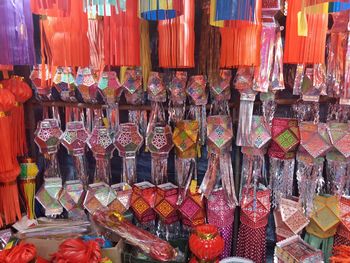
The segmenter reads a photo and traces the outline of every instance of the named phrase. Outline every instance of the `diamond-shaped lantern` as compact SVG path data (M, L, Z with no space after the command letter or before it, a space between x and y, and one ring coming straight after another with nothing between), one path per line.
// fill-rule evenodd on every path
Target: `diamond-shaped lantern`
M177 122L173 134L173 141L176 148L176 153L179 158L195 158L197 154L198 139L199 139L198 135L199 131L199 122L195 120L182 120Z
M76 79L75 81L79 91L85 103L97 103L97 96L99 91L97 82L95 78L91 69L86 67L87 68L79 68L77 74Z
M150 101L161 102L165 102L166 100L166 89L163 80L163 74L162 74L158 72L150 72L150 75L148 81L147 89L148 93L148 97Z
M219 154L223 152L228 150L231 145L233 137L232 125L232 121L230 116L224 115L216 115L214 116L209 116L207 119L207 137L209 150L215 152Z
M61 144L67 149L68 153L74 156L81 155L85 154L85 146L89 135L85 128L84 123L80 121L73 121L71 122L67 122L66 125L66 129L62 135L61 138Z
M300 143L303 148L314 158L320 157L320 156L324 155L327 151L331 149L331 144L327 130L328 126L324 123L315 124L312 122L303 122L299 124L300 136Z
M269 150L269 155L273 157L282 159L284 158L289 159L295 157L295 151L300 141L300 136L299 132L298 123L296 119L279 118L274 118L272 121L272 128L271 132L272 140Z
M271 138L271 132L269 128L267 123L265 121L263 116L261 116L253 115L252 120L252 130L251 128L252 134L251 132L252 140L252 146L255 148L261 149L263 147L267 145Z
M339 201L337 196L321 196L319 195L314 198L314 210L311 215L310 224L306 228L307 232L320 238L328 238L335 235L340 220Z
M122 88L120 83L117 77L116 72L112 71L107 71L109 72L103 72L100 78L98 85L99 89L103 92L105 102L110 105L115 103L118 102L120 97L122 93Z
M60 143L60 138L62 134L59 123L57 119L43 119L38 125L38 127L35 133L35 137L34 140L42 154L53 154L57 152L58 151L58 147Z
M41 205L42 205L45 210L45 215L50 217L59 215L63 212L63 208L59 201L58 202L62 187L62 179L57 177L55 178L45 178L44 183L39 190L36 195L36 198Z
M133 211L135 216L140 223L146 223L155 220L156 217L153 208L155 200L156 194L156 186L148 182L140 182L142 183L137 183L133 185L133 191L131 199L131 207Z
M204 224L206 215L205 211L205 207L203 199L201 195L198 191L192 193L190 190L184 200L179 207L179 211L181 214L182 219L182 223L188 227L193 227Z
M128 104L137 105L142 103L143 101L143 94L142 79L142 75L140 70L136 69L130 69L126 71L125 75L125 79L126 79L123 85L123 86L125 90L125 97Z
M85 208L92 215L98 210L103 208L107 208L116 198L116 194L115 192L110 186L103 182L99 182L99 183L90 184L87 191L83 204Z
M122 214L129 210L131 202L132 189L130 185L126 183L119 183L111 186L111 189L115 192L116 198L109 205L109 209L116 211Z
M55 87L59 93L62 100L70 102L76 102L76 87L74 78L72 70L70 67L58 67L54 76L53 81Z
M168 88L170 92L170 99L174 104L175 105L183 105L186 101L186 86L187 76L187 72L181 71L177 71L168 86Z
M350 128L349 124L345 123L339 123L331 122L333 123L329 123L329 135L332 143L335 148L346 158L350 157Z
M220 73L220 77L218 81L217 82L210 86L210 92L215 101L229 101L231 97L230 83L232 75L231 74L231 70L221 70Z
M155 212L159 215L163 223L167 224L171 224L177 221L178 221L177 207L178 191L178 187L171 183L166 183L157 186L155 203L154 208Z
M206 91L206 77L202 75L197 75L191 77L187 86L186 92L191 99L194 105L207 105L208 95Z
M70 217L79 218L84 218L85 214L82 208L83 201L84 197L84 187L82 183L78 180L74 180L70 181L67 181L64 186L60 195L59 200L61 204L65 209L69 213Z

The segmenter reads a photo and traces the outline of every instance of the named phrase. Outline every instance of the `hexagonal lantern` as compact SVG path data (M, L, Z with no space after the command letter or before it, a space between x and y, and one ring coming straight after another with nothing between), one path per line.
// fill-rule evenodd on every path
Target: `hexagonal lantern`
M110 105L115 103L118 102L120 97L122 93L122 87L117 77L116 72L112 71L107 71L109 72L103 72L100 78L98 85L99 89L103 92L105 102Z
M190 77L186 91L193 103L193 104L198 106L201 105L206 105L208 100L208 95L206 91L206 77L203 75L198 75Z
M110 161L113 152L115 148L114 146L113 141L107 128L101 127L96 126L93 130L87 142L88 145L93 153L96 160L95 176L95 180L98 179L108 184L109 185L111 173L110 175Z
M155 212L159 215L161 219L164 224L171 224L179 220L179 218L177 212L177 207L178 191L178 187L175 185L171 183L166 183L157 186L155 203L154 208Z
M137 105L142 103L143 99L143 95L142 78L141 71L138 69L128 69L125 74L125 78L126 80L123 85L123 86L125 90L125 97L128 104Z
M151 154L165 154L167 155L169 153L173 146L172 135L171 129L169 125L156 125L153 129L148 135L146 139L147 141L147 146Z
M154 211L152 208L154 204L156 191L156 187L152 184L148 182L140 182L142 183L137 183L133 185L133 190L131 200L131 207L133 211L135 216L140 223L146 223L155 220L156 216Z
M219 154L230 149L229 149L232 143L233 136L232 125L232 121L229 115L217 115L215 116L209 116L207 119L207 137L209 150L215 152Z
M59 123L57 119L43 119L38 125L38 127L35 133L34 143L35 142L39 148L39 149L42 154L53 154L57 152L58 151L58 147L60 143L60 138L62 134L62 132L60 128Z
M62 179L57 177L55 178L46 178L44 179L44 183L39 190L36 195L36 198L41 205L42 205L45 210L45 216L52 217L59 215L63 212L63 208L59 201L58 200L61 192L62 186Z
M58 67L54 76L53 80L54 86L60 94L60 98L64 101L72 102L76 102L77 100L75 95L76 87L74 77L72 72L72 68L68 67Z
M74 121L70 122L66 122L66 129L62 135L60 139L61 139L61 144L67 149L68 153L74 156L81 155L85 154L85 146L89 135L85 128L84 123L80 121Z
M77 74L75 82L82 97L84 102L87 103L96 103L97 101L97 97L99 90L97 82L95 78L91 69L87 67L83 68L79 68Z

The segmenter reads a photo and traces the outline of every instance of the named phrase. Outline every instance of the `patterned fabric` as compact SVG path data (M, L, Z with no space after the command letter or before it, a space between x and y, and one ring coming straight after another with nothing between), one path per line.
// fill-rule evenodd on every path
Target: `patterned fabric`
M269 151L269 156L281 159L287 159L294 158L296 149L299 143L299 139L300 137L299 132L298 123L296 119L292 119L274 118L272 121L272 131L271 129L272 140Z
M339 203L336 196L321 196L317 195L314 200L314 210L312 214L311 213L310 224L306 227L306 231L310 234L323 239L331 237L335 235L340 219Z
M173 134L173 141L176 148L176 153L179 158L195 158L197 155L198 139L199 126L199 122L194 120L183 120L178 122L177 121Z
M326 152L331 148L331 144L330 139L328 133L328 128L327 124L323 123L315 124L312 122L301 122L299 127L300 133L300 143L303 148L314 158L320 157L322 155Z

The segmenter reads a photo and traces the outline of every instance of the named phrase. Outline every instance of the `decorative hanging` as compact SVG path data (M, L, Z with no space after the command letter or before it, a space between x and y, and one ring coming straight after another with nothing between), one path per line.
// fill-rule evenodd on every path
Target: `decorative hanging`
M115 192L116 198L110 203L109 208L111 211L115 211L119 213L123 214L127 211L128 211L131 205L132 187L128 184L123 182L121 183L115 184L111 186L112 190Z
M176 71L174 75L171 80L167 86L168 90L168 95L169 103L168 108L169 122L174 124L184 119L185 115L186 105L186 88L187 76L187 72L181 71Z
M140 0L139 3L139 9L140 17L147 20L163 20L172 19L183 14L183 0Z
M198 137L199 125L198 121L194 120L182 120L177 122L173 134L173 142L175 146L176 152L175 166L176 168L176 181L179 188L179 193L178 204L181 204L184 199L184 196L187 194L188 188L192 179L192 174L190 174L191 166L196 164L196 160L198 147ZM196 169L193 169L195 173Z
M77 102L76 95L76 89L77 89L74 78L72 70L72 68L68 67L57 67L57 69L53 79L53 84L55 88L59 94L60 98L64 101L71 102Z
M59 202L59 195L61 191L62 187L62 181L58 164L57 153L60 142L60 138L62 134L59 123L58 119L45 119L40 122L36 131L34 140L38 147L40 151L45 157L46 165L44 175L44 183L37 193L36 198L45 210L45 215L49 217L54 217L61 214L63 212L63 208Z
M212 101L211 110L212 112L216 112L218 113L228 111L229 106L228 103L229 102L231 98L231 94L230 85L232 75L230 70L221 70L220 73L219 78L214 82L210 83L210 93L213 103Z
M340 221L340 217L339 204L338 198L334 196L323 196L317 195L314 200L314 210L311 215L310 224L306 228L306 234L304 240L312 246L317 249L321 249L323 253L324 261L327 262L332 253L333 243L334 236L337 230L337 227Z
M132 185L137 182L136 163L136 154L140 149L143 143L143 138L139 132L138 126L134 123L124 123L121 124L115 136L114 144L118 151L120 156L123 158L123 172L122 177L124 182L129 183L127 184Z
M298 203L297 198L291 199L282 198L279 205L278 209L273 210L276 227L276 236L278 242L285 239L298 234L309 224L309 221L304 214L302 207L300 203Z
M103 71L104 67L105 67L104 54L104 23L102 19L97 19L90 18L88 21L88 30L87 34L89 42L90 54L90 66L93 71L99 72Z
M144 96L144 91L142 87L142 77L140 69L127 69L125 75L125 81L123 85L125 98L128 104L135 105L139 105L143 104L145 99ZM147 127L147 112L138 110L129 110L128 115L129 115L128 119L129 121L137 124L139 128L142 135L145 136Z
M23 104L32 97L32 90L28 84L24 81L22 77L16 76L12 76L10 80L7 81L7 85L4 86L7 88L15 95L16 100L14 109L12 109L10 117L11 117L11 129L13 137L12 139L15 144L14 149L16 156L23 156L28 153L26 137L25 129Z
M342 196L339 201L340 217L341 222L337 228L337 232L334 238L334 246L345 245L349 246L350 244L350 211L350 200L346 197Z
M209 198L218 180L221 180L222 185L225 195L226 200L231 208L234 208L237 203L233 175L233 171L231 157L231 151L233 135L231 118L227 115L216 115L214 116L209 116L207 119L208 126L207 127L208 149L209 155L208 168L200 187L200 191L205 197Z
M107 16L103 18L104 26L104 57L105 65L112 66L140 66L140 20L137 14L138 12L138 0L127 0L125 3L125 12L123 11L116 14L114 6L111 7L111 16Z
M94 74L90 68L86 67L87 68L80 68L78 69L75 82L77 86L77 89L82 97L83 101L86 103L97 103L98 101L99 90L97 81Z
M191 258L190 263L205 262L218 262L219 255L221 254L224 249L225 243L223 239L220 235L218 230L214 225L204 224L195 228L189 239L189 245L190 249L194 256Z
M181 229L178 215L177 210L178 187L171 183L166 183L157 186L156 195L154 206L154 211L158 214L160 218L160 222L158 222L157 232L157 236L161 238L165 238L167 240L173 240L179 237Z
M195 0L179 1L183 3L183 15L177 18L160 21L158 23L159 42L158 46L159 62L159 66L165 68L190 68L195 66L194 56L195 38L194 26L195 20Z
M270 159L270 181L271 189L273 194L272 199L272 206L277 208L280 198L292 196L293 188L293 180L295 161L295 154L296 149L299 144L300 137L297 119L277 118L272 119L272 131L271 129L272 141L268 152Z
M206 106L208 99L208 94L206 88L207 80L205 76L199 75L191 76L187 85L186 92L193 104L190 110L195 119L199 121L199 141L201 145L204 145L206 140Z
M111 12L113 11L111 9L112 5L115 9L115 11L118 15L119 12L125 12L126 10L126 0L113 0L99 1L83 0L84 6L84 12L86 12L93 17L100 16L111 16Z
M60 17L69 16L70 14L71 4L71 0L30 0L31 8L31 10L33 14L50 16L53 17Z
M255 189L246 187L242 190L241 209L241 215L240 217L241 223L239 231L237 250L236 254L241 257L250 259L258 263L266 262L266 229L270 207L270 197L271 191L265 188Z
M49 70L48 65L44 65L40 64L38 65L34 65L30 75L30 78L35 88L36 92L36 97L41 101L52 100L51 87L51 73Z
M39 172L38 166L36 164L32 159L28 158L26 159L25 159L20 163L21 171L19 178L20 179L19 184L20 190L25 202L26 210L28 219L33 219L36 217L35 214L35 201L36 181L36 177Z
M151 69L152 71L151 50L150 43L149 26L149 22L146 20L142 20L141 18L140 25L140 35L141 33L140 40L140 55L142 74L144 90L147 90L148 80Z
M307 33L302 35L298 34L298 20L300 16L298 14L302 8L302 1L288 1L288 11L286 25L286 33L284 53L284 63L297 64L325 64L325 48L328 19L328 14L303 14L307 20Z
M140 183L133 184L133 191L131 199L131 207L138 222L138 224L141 228L149 230L150 233L155 233L155 223L156 215L153 209L155 201L156 195L156 187L152 184L148 182L144 182Z
M21 218L20 207L18 197L18 191L16 179L20 172L20 168L18 164L14 150L12 146L10 119L8 114L15 104L15 96L8 90L3 88L2 84L0 84L0 137L3 145L0 148L0 212L4 217L6 225L16 222L16 220ZM4 224L0 217L0 225Z
M223 259L231 256L232 241L233 233L233 229L234 213L235 209L229 206L227 203L224 190L222 189L215 189L212 193L207 202L207 215L208 223L214 225L218 227L218 231L225 241L224 249L220 256L221 259Z
M88 28L88 20L87 16L83 11L83 5L82 1L71 1L70 15L63 17L46 17L41 20L41 30L42 56L47 58L47 64L55 66L80 66L85 67L89 65L90 55L89 41L87 36Z
M0 48L1 52L0 61L1 65L34 65L34 34L32 16L30 8L30 0L19 0L17 1L1 1L0 7L3 12L3 14L0 19L0 37L1 35Z

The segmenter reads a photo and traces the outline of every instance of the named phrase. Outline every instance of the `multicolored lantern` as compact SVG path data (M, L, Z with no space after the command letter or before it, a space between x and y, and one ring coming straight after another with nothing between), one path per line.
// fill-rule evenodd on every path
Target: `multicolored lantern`
M76 86L72 70L70 67L58 67L56 71L55 75L53 78L53 84L59 93L62 100L70 102L75 102L77 101L76 96Z
M26 208L27 216L30 220L35 218L35 197L36 181L36 177L39 172L38 167L34 161L29 158L24 160L20 163L21 169L21 171L19 179L20 179L19 183L22 195L24 197Z
M98 84L93 73L91 69L87 67L83 68L78 69L75 81L77 88L81 95L84 102L87 103L97 103L97 98L99 91Z
M350 246L350 200L346 197L341 197L339 201L340 214L340 218L341 222L337 229L337 232L334 238L334 246L345 245Z
M169 97L169 106L168 110L169 118L170 119L172 123L176 123L181 120L183 120L185 116L186 94L186 92L187 72L181 71L176 71L173 77L168 85L167 85Z
M84 187L80 180L68 180L70 181L66 181L60 194L59 201L60 203L68 213L69 217L72 218L78 218L82 219L86 218L83 208L84 194Z
M116 193L112 190L110 186L103 182L97 182L99 183L90 184L87 190L85 198L83 204L84 208L92 215L99 210L104 208L108 208L116 198Z

